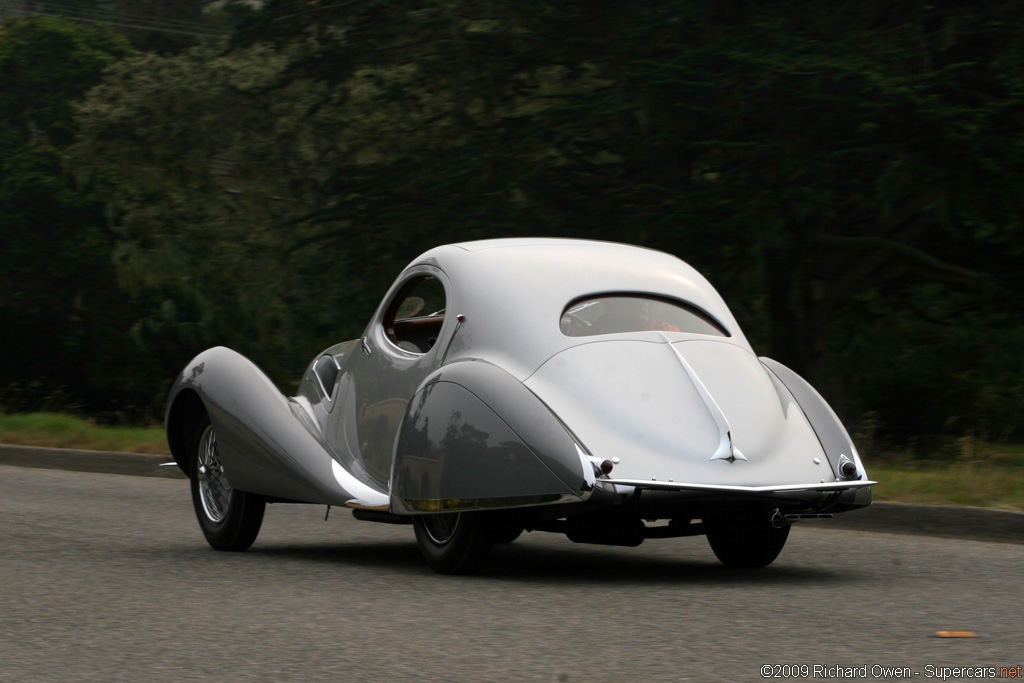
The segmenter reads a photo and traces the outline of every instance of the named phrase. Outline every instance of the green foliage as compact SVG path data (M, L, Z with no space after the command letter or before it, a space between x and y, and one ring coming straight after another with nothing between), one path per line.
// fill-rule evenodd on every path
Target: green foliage
M176 53L195 45L204 38L223 37L229 33L234 20L231 12L224 11L223 3L206 0L73 0L34 0L30 2L18 3L34 21L42 17L56 19L92 27L98 26L115 31L136 49L158 53Z
M126 42L104 27L82 26L47 17L33 17L0 26L0 118L3 122L3 136L0 141L6 148L42 136L61 147L71 141L75 133L71 103L98 81L103 68L131 52Z
M282 250L288 245L287 233L278 227L316 199L316 187L303 178L316 176L320 158L302 122L318 94L314 83L299 87L283 78L290 56L260 45L227 53L218 44L207 44L168 58L145 54L118 64L82 104L83 136L70 152L80 180L104 200L117 241L113 254L122 288L132 296L139 313L133 328L134 339L169 368L183 364L189 356L211 344L225 344L258 358L278 377L288 376L280 367L291 360L301 335L304 297L316 295L298 280ZM302 368L284 365L294 375Z
M109 258L113 243L103 224L101 206L80 195L63 169L62 149L77 132L72 102L100 79L103 68L131 52L124 40L104 28L71 24L53 18L36 17L0 25L0 241L0 330L0 375L3 379L2 401L10 407L38 405L57 393L71 401L86 400L94 408L120 404L119 392L135 382L124 377L125 370L98 356L97 350L109 347L118 337L117 323L127 315Z

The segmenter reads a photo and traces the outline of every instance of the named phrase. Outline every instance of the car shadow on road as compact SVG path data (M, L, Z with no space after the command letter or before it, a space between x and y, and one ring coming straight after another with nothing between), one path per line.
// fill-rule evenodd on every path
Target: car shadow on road
M808 564L796 566L783 555L776 564L762 569L727 569L709 555L708 559L694 556L694 552L681 556L647 552L636 549L578 545L558 546L550 544L540 545L520 542L496 547L476 579L488 581L622 585L632 583L648 585L655 583L675 584L713 583L719 585L723 583L762 585L799 582L821 585L857 583L856 572L845 573ZM397 541L373 541L353 543L258 545L249 550L251 554L362 568L385 570L400 575L424 575L433 573L424 563L414 542Z
M254 545L245 554L346 566L354 569L378 569L404 574L419 574L429 570L424 564L415 542L401 541L367 541L363 542L323 543L290 543L270 545Z
M484 574L496 579L530 582L570 581L574 583L613 584L643 583L690 584L707 582L717 584L725 582L748 584L790 583L796 581L823 584L846 582L847 576L813 566L797 566L781 563L761 569L733 569L722 566L713 556L703 559L689 554L684 556L631 552L627 549L607 549L595 546L556 548L534 548L524 545L518 548L498 548Z

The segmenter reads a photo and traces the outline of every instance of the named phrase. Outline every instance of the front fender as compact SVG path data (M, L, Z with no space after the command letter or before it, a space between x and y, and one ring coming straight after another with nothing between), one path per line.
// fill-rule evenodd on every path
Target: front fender
M316 435L311 419L296 403L287 399L258 367L242 355L222 346L205 351L191 361L175 382L169 397L166 423L168 439L177 464L188 473L192 456L188 449L196 419L205 410L217 434L218 455L234 488L272 497L303 502L343 505L355 502L368 506L387 506L387 497L353 478L338 464L324 440Z
M429 376L409 404L397 441L392 477L391 511L407 514L460 510L509 508L586 500L591 487L585 474L588 463L568 431L540 399L509 373L483 360L465 360L444 367Z

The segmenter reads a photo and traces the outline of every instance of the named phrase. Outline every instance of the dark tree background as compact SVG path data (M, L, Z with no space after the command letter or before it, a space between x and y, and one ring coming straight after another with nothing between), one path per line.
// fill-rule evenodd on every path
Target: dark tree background
M239 2L203 12L181 3L188 33L129 32L130 44L104 26L43 17L9 20L0 36L3 261L0 323L7 332L0 365L0 383L7 408L33 407L57 386L81 411L124 417L158 415L167 383L190 356L211 344L228 344L253 358L288 390L307 359L331 342L355 336L400 267L438 243L499 236L566 236L631 242L674 253L707 274L733 308L758 352L791 365L824 391L853 429L864 423L893 438L973 435L1014 440L1024 401L1021 306L1024 198L1024 7L1016 2L581 1L368 0L361 2L277 0L256 9ZM44 46L48 31L74 37L63 58ZM177 3L95 4L158 14Z

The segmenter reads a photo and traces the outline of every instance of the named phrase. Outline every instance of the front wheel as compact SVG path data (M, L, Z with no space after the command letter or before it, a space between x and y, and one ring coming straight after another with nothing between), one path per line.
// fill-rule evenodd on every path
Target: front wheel
M251 546L259 533L265 510L265 500L258 495L234 489L228 480L218 454L216 433L205 413L197 426L192 442L193 455L190 476L191 493L195 511L200 527L209 545L217 550L238 551L245 550Z
M418 516L413 519L417 543L426 562L435 572L446 574L468 574L477 572L488 555L494 543L494 538L488 525L479 513L445 513Z
M726 567L759 568L767 566L775 560L783 548L789 535L790 526L778 528L766 525L761 527L740 529L728 528L717 531L708 531L707 539L716 556Z

